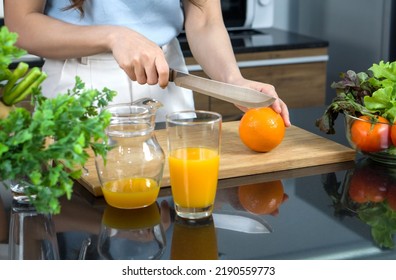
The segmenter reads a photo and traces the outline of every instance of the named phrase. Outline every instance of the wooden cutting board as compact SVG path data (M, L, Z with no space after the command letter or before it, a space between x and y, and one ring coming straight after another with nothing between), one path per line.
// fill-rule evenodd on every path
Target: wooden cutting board
M239 121L224 122L222 128L221 154L219 175L219 179L231 178L235 177L265 173L335 163L355 160L355 150L297 127L293 126L286 129L285 137L281 144L269 152L265 153L258 153L250 150L241 142L238 133L238 129ZM78 181L94 195L98 197L102 195L100 184L97 174L93 154L85 166L88 172L81 178ZM167 155L167 140L166 129L156 130L156 137ZM161 187L165 187L170 185L169 171L167 161L166 163Z

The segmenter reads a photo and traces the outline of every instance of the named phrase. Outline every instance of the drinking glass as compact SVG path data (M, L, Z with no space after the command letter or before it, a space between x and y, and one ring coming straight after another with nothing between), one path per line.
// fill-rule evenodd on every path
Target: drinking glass
M168 139L168 157L171 188L175 206L175 210L178 216L188 219L198 219L207 217L212 214L218 180L220 156L221 129L222 119L221 115L217 113L208 111L181 111L168 114L166 120L166 124Z
M47 214L38 213L32 205L27 203L20 203L14 199L11 213L9 241L9 258L13 260L55 260L59 259L59 252L57 238L54 224L51 215Z

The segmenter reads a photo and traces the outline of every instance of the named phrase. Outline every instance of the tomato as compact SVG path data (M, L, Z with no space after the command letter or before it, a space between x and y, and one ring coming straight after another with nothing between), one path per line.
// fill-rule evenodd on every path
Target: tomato
M365 185L356 181L356 178L355 181L356 182L350 183L348 193L350 198L355 202L359 203L363 203L368 202L368 197L366 196Z
M396 146L396 122L394 123L393 124L391 128L391 139L394 146Z
M355 144L357 148L364 152L377 152L389 148L391 140L390 137L390 126L388 121L384 118L380 116L376 118L375 122L371 122L373 119L367 116L362 116L358 118L360 119L354 121L351 127L351 141Z
M349 188L349 192L350 198L354 201L359 203L370 202L381 202L385 200L387 193L387 186L384 182L382 178L378 177L366 177L358 175L354 176L350 182Z
M351 199L352 200L358 203L373 202L375 203L384 201L387 197L388 190L391 186L394 179L390 176L385 168L377 166L369 161L364 161L359 163L355 168L351 176L349 183L349 188L348 192Z

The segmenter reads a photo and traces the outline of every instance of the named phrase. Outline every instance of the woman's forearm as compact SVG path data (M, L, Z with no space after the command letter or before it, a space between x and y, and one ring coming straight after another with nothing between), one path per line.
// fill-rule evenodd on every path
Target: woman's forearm
M6 19L6 23L11 31L18 33L19 37L17 43L18 46L26 50L30 53L43 57L57 59L62 59L85 56L91 55L103 52L110 52L109 45L112 27L108 26L78 26L62 22L51 18L45 15L37 13L33 13L26 16L23 24L13 23L8 24Z
M216 30L212 27L207 29L207 32L204 28L198 32L194 32L194 35L189 37L191 51L194 57L209 77L216 80L233 83L242 78L241 74L237 65L235 57L227 34L223 34L223 30Z
M191 51L194 57L201 66L205 72L210 78L224 82L237 83L242 77L238 67L228 33L222 20L220 5L213 1L208 1L199 8L193 5L187 3L186 8L187 16L185 26L187 37Z
M122 27L106 26L80 26L66 23L43 14L45 3L43 0L5 0L4 12L5 16L5 24L12 32L16 32L19 36L17 45L32 54L49 58L61 59L91 55L110 51L111 40L115 40L114 35L114 28L122 29Z

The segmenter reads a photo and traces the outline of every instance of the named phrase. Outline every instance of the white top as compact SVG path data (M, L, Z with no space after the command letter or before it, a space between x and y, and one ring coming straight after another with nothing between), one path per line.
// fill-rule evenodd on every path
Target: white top
M70 4L70 0L46 0L45 14L63 21L79 25L115 25L126 26L142 34L160 46L167 44L182 31L184 18L180 0L89 0L85 0L83 8L85 13L82 18L80 12L73 9L64 11L64 8Z

